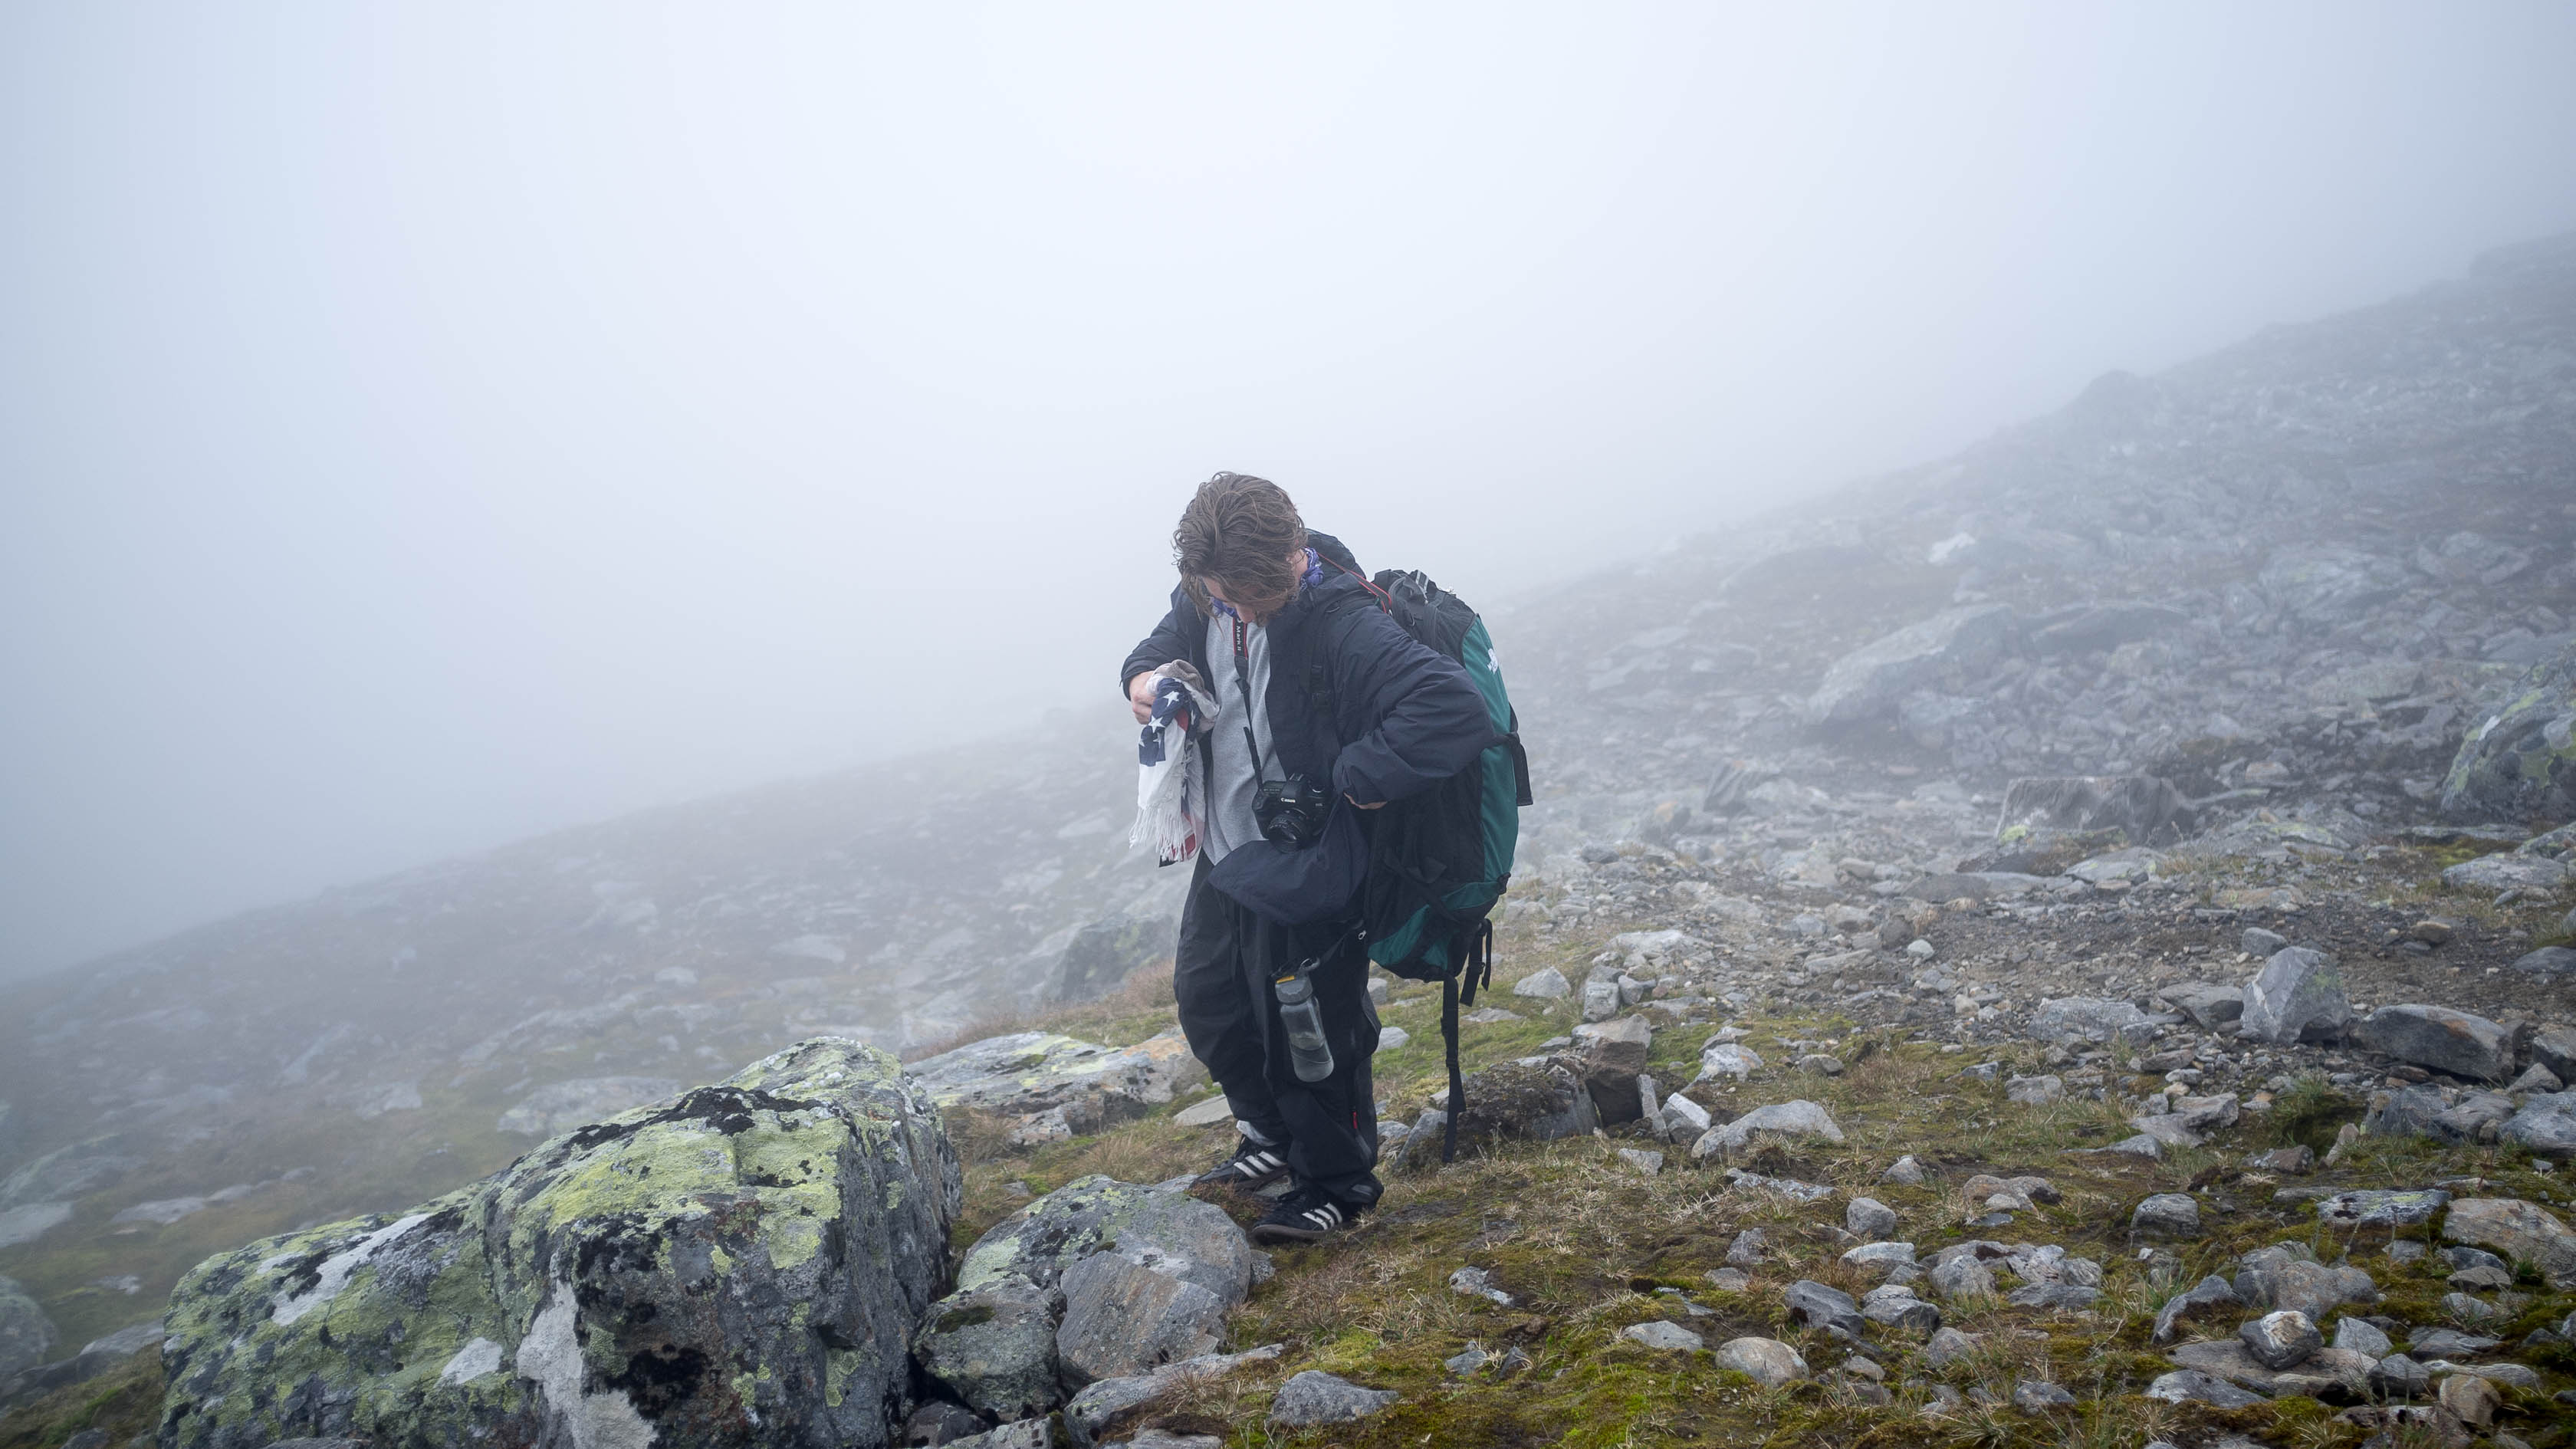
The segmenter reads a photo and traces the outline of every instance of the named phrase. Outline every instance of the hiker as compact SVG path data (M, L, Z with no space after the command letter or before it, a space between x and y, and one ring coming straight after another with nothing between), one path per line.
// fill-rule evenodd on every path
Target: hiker
M1377 1127L1370 1066L1380 1027L1367 992L1368 957L1357 928L1370 813L1459 772L1495 742L1484 700L1461 664L1412 639L1380 606L1350 552L1333 536L1308 531L1286 492L1263 478L1221 472L1196 489L1173 535L1179 578L1167 616L1124 662L1120 678L1140 725L1151 719L1159 668L1179 661L1193 667L1221 711L1198 748L1208 805L1175 957L1177 1015L1192 1050L1224 1092L1241 1134L1235 1150L1200 1182L1250 1192L1288 1177L1291 1185L1251 1231L1257 1243L1315 1241L1328 1237L1378 1200ZM1291 1042L1279 996L1309 989L1332 1066L1318 1081L1299 1075L1321 1065L1310 1035ZM1309 961L1304 988L1281 985ZM1292 1002L1291 1020L1312 1021Z

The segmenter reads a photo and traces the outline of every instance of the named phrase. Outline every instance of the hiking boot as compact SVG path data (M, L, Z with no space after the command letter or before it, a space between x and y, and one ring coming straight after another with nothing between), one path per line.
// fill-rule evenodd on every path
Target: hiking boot
M1289 1173L1289 1167L1283 1156L1277 1151L1254 1142L1249 1137L1240 1137L1235 1153L1193 1181L1193 1186L1210 1187L1222 1186L1249 1193L1279 1181Z
M1249 1233L1255 1244L1308 1243L1320 1241L1347 1227L1355 1218L1357 1209L1338 1200L1319 1188L1306 1184L1281 1197Z

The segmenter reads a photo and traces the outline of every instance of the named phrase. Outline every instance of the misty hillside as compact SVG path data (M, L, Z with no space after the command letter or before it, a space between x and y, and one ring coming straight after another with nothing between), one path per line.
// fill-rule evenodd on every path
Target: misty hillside
M1999 792L2014 775L2155 772L2197 803L2198 826L2257 854L2346 858L2382 832L2437 820L2443 771L2484 705L2576 636L2576 238L2497 252L2466 277L2358 313L2284 327L2156 377L2106 374L2066 408L1937 463L1847 488L1488 612L1529 743L1541 803L1526 816L1514 920L1559 935L1619 917L1643 890L1705 915L1739 914L1763 882L1866 864L1886 888L1949 869L1990 842ZM724 1074L794 1039L831 1032L911 1051L1050 1001L1093 995L1167 950L1179 883L1127 851L1131 735L1107 678L1130 639L1102 639L1100 696L1040 731L585 827L250 914L11 989L0 1006L0 1271L34 1286L67 1337L148 1317L179 1273L209 1250L340 1212L400 1206L490 1170L553 1129ZM1366 519L1316 518L1378 569ZM1686 867L1658 877L1617 848L1643 841Z

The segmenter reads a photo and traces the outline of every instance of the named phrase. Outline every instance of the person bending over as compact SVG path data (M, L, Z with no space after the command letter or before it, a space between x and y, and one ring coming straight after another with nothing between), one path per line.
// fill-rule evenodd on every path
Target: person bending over
M1265 479L1222 472L1197 488L1173 535L1179 579L1164 619L1125 659L1120 679L1140 724L1151 716L1157 668L1180 661L1195 667L1221 711L1199 751L1207 812L1177 944L1174 982L1179 1018L1190 1048L1224 1092L1240 1133L1235 1150L1200 1182L1249 1193L1289 1177L1290 1185L1251 1231L1258 1243L1316 1241L1331 1236L1378 1200L1377 1129L1370 1065L1380 1027L1368 995L1357 887L1372 813L1468 766L1494 739L1484 700L1463 667L1410 637L1378 604L1350 552L1333 536L1308 531L1286 492ZM1318 1081L1296 1070L1274 983L1304 967L1333 1065Z

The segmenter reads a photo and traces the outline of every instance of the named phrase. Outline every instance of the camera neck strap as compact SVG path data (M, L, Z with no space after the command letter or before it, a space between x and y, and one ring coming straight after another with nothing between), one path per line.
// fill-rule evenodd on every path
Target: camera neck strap
M1254 767L1256 783L1267 779L1267 764L1253 728L1253 713L1255 706L1249 684L1249 668L1247 623L1238 615L1233 621L1232 629L1236 681L1245 712L1242 722L1249 757Z

